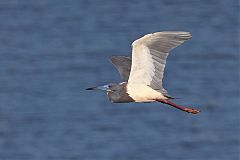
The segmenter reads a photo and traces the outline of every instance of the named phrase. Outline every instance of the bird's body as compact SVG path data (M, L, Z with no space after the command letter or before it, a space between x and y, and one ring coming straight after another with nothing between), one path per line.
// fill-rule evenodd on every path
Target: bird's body
M163 75L167 57L169 53L169 51L181 44L185 41L191 38L191 34L187 32L177 32L173 31L171 32L158 32L146 35L139 39L135 40L132 44L132 58L123 56L112 56L111 61L119 72L122 78L123 82L116 84L110 84L98 87L88 88L88 90L97 89L106 90L108 97L110 101L116 103L139 102L161 102L172 106L184 111L195 114L199 112L198 110L194 109L187 108L174 104L168 100L173 98L167 94L167 91L163 88L162 83Z
M162 93L156 90L155 90L148 86L143 84L133 84L129 83L131 84L127 84L127 92L129 95L129 96L133 98L135 102L153 102L157 100L155 99L167 99Z

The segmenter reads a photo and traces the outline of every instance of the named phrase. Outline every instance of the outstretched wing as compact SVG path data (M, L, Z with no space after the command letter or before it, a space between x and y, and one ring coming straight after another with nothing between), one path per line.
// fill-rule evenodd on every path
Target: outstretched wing
M168 31L166 32L157 32L152 34L148 34L132 43L132 65L128 83L139 83L147 85L156 90L158 90L162 93L167 94L167 91L163 88L162 83L163 75L167 57L169 53L169 51L183 43L185 41L191 38L191 34L188 32Z
M128 80L131 68L131 61L130 57L122 56L112 56L110 59L110 60L114 66L115 66L119 73L123 81L127 82Z

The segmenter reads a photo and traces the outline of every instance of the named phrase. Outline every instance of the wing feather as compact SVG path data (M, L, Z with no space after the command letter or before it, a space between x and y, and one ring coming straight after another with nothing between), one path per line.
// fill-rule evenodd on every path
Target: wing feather
M122 56L112 56L110 59L111 62L115 67L118 71L123 81L127 82L128 80L131 68L131 59L130 57Z
M165 32L157 32L152 34L148 34L141 38L133 42L132 47L132 65L130 75L127 83L139 83L147 85L156 90L158 90L162 93L167 94L167 91L162 87L162 82L166 61L169 54L169 51L173 49L181 44L185 41L191 38L191 34L188 32L169 31Z

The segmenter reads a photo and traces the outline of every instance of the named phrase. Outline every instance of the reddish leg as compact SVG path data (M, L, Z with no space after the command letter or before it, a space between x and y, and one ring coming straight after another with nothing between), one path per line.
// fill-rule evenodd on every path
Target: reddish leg
M159 102L167 104L172 106L178 109L189 113L196 114L200 112L200 111L195 109L183 107L181 106L179 106L168 100L156 100Z

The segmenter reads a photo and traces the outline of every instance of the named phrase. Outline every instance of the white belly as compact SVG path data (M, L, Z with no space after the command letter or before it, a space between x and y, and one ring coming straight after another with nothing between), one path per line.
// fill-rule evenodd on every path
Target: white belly
M146 85L142 84L127 84L127 92L131 98L135 100L135 102L152 102L156 100L157 99L166 99L163 95L162 93L158 92L150 87Z

